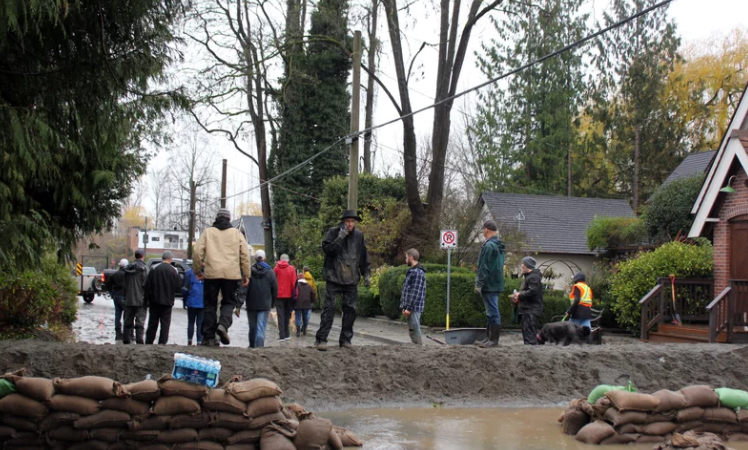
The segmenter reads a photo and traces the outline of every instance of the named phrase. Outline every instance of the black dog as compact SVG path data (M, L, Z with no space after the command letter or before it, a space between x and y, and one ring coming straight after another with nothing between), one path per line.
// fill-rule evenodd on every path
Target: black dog
M563 346L567 346L572 343L580 345L587 341L587 338L591 332L590 328L570 322L557 322L544 325L537 337L539 344L543 345L547 342L558 344L563 342Z

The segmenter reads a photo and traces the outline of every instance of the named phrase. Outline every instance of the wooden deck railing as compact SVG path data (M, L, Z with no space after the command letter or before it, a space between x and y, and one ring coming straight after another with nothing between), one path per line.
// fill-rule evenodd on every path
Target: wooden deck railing
M658 284L646 295L639 302L641 309L641 339L648 340L650 332L655 326L675 319L676 315L680 317L681 321L693 323L706 323L710 320L705 308L713 297L714 282L710 279L675 279L675 303L673 303L673 288L670 278L658 278Z
M659 282L654 288L639 301L641 308L641 339L648 340L649 338L649 331L656 325L664 322L662 314L664 307L663 285Z
M734 305L731 287L726 287L706 308L709 314L709 343L715 343L718 335L725 330L727 331L727 342L731 342L732 338Z

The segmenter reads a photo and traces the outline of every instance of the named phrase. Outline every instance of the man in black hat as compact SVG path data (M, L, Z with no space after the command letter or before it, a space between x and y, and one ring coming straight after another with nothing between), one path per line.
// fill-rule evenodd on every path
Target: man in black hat
M485 348L498 346L501 324L498 297L505 289L504 276L505 246L498 236L498 227L495 221L488 220L482 225L482 230L485 241L481 248L478 261L475 283L475 289L482 297L487 317L487 323L485 339L473 343Z
M521 268L524 278L519 291L514 297L518 304L519 313L521 316L521 322L524 345L538 345L537 335L543 311L543 296L542 275L539 269L536 268L537 262L533 257L528 256L522 259Z
M323 276L326 282L326 292L320 327L316 335L315 346L320 350L325 350L329 333L332 326L335 312L335 302L338 296L343 295L343 312L342 329L339 342L341 347L350 347L353 334L353 326L356 316L357 286L362 275L364 279L364 285L368 287L370 283L370 263L362 231L355 230L356 222L362 220L353 210L345 210L341 218L341 225L329 229L322 243L322 247L325 254Z

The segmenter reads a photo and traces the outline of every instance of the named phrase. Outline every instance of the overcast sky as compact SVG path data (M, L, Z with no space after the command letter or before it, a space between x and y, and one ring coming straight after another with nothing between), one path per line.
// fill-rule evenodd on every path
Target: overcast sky
M669 9L669 14L676 22L683 44L699 41L718 40L735 27L748 27L748 0L674 0ZM225 138L207 136L206 140L211 149L215 150L214 161L218 162L225 157L228 161L229 169L228 197L258 185L257 168L249 159L237 152ZM402 146L402 125L397 123L377 131L374 138L378 149L373 169L378 173L396 174L402 172L402 157L400 153ZM411 99L414 110L433 103L435 61L437 49L428 47L417 58L422 67L423 77L415 82L411 82ZM414 53L424 40L431 43L437 42L438 32L434 24L439 22L432 7L425 6L419 11L413 11L406 33L410 47ZM481 41L490 39L493 30L488 20L483 20L476 29L471 40L471 49L459 82L460 92L486 80L475 64L474 51L478 49ZM390 42L384 42L380 78L397 97L397 89L391 62ZM378 92L374 118L374 124L386 122L398 115L383 92ZM415 117L416 132L420 140L430 135L433 115L429 112L425 112ZM460 130L455 125L461 123L460 111L472 112L471 104L473 98L466 101L458 100L452 114L453 132ZM609 4L609 0L586 0L583 5L599 17ZM259 202L259 189L228 200L229 209L243 201ZM168 154L162 151L151 163L151 167L160 168L168 165ZM380 20L379 39L386 38L386 24ZM361 102L361 127L363 127L365 96ZM220 164L216 164L216 177L220 177ZM150 200L146 198L144 207L151 208ZM365 73L362 77L362 84L366 83Z

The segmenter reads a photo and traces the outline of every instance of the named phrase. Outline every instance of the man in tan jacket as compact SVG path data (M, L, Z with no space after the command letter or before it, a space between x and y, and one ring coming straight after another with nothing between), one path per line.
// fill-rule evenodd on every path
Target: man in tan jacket
M204 230L194 249L193 256L193 270L198 279L205 279L204 288L204 318L202 330L203 338L203 345L217 345L215 338L217 333L223 345L230 345L228 330L232 324L232 315L236 301L236 294L240 281L243 286L248 285L251 274L247 241L240 232L230 224L230 212L226 209L220 209L213 226ZM217 307L219 290L222 295L220 314L217 322Z

